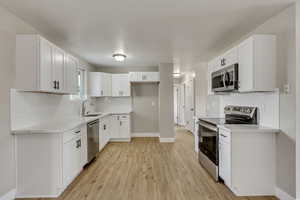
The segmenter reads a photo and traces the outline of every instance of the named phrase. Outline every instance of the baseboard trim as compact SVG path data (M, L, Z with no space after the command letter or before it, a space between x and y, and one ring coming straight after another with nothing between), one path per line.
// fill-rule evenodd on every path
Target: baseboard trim
M14 200L16 196L16 189L13 189L11 190L2 196L1 195L0 200Z
M131 142L131 138L112 138L114 139L110 139L110 142Z
M294 198L284 191L277 187L276 187L275 191L276 195L277 198L281 200L297 200Z
M160 143L174 143L175 142L175 138L160 138Z
M132 132L131 137L139 138L140 137L159 137L159 133L133 133Z

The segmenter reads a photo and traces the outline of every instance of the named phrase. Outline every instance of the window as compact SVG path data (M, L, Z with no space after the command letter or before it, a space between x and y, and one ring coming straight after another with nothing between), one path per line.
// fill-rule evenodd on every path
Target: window
M77 80L78 86L77 84L78 90L78 95L80 99L85 99L87 98L86 93L86 71L84 69L80 69L79 67L77 76Z

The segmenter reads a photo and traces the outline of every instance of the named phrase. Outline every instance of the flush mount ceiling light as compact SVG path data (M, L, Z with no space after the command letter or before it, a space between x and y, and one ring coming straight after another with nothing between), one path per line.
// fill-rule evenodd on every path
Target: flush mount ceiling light
M181 73L173 73L173 77L176 78L177 78L181 77Z
M112 56L115 60L119 62L123 62L125 60L126 56L126 55L119 53L115 53L117 54L113 54Z

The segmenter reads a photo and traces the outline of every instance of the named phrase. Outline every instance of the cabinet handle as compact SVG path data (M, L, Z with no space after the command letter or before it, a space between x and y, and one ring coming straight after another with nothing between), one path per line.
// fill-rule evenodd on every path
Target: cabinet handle
M56 86L56 81L53 81L54 85L54 87L52 88L57 89Z
M76 131L75 133L77 134L81 132L82 131Z
M122 121L120 121L120 126L122 126Z
M76 148L80 148L81 146L81 139L80 139L76 141Z
M220 134L222 137L227 138L227 136L223 134Z
M59 84L60 85L59 83L61 82L57 81L57 87L58 91L60 88Z
M106 125L104 123L103 129L106 130Z

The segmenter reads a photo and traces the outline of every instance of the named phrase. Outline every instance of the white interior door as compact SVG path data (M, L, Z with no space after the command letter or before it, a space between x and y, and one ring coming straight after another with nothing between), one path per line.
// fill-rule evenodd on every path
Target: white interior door
M194 80L188 80L185 84L185 120L186 123L185 124L186 129L187 129L192 132L194 132L194 117L195 113L194 104Z
M174 124L179 124L179 118L178 114L179 116L179 110L178 112L179 105L178 107L179 102L178 99L179 97L178 92L179 94L179 90L178 86L175 85L174 88Z
M180 98L179 117L179 123L181 126L185 126L185 86L183 83L181 86L180 84L179 91L180 89L179 93L180 97L179 100Z

